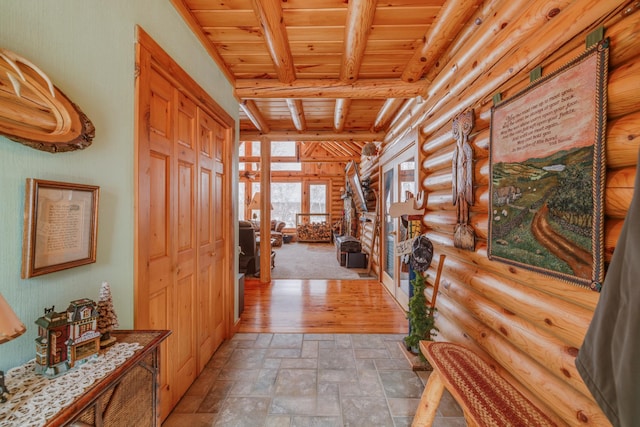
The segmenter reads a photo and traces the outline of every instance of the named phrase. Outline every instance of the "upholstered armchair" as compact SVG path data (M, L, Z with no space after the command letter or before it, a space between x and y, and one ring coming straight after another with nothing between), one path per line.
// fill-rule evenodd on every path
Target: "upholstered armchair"
M239 244L240 248L239 263L239 272L248 275L258 275L260 268L259 248L256 243L256 231L251 222L241 220L239 223Z
M271 224L270 228L272 241L273 241L272 246L276 247L280 247L283 242L283 233L282 231L286 225L285 222L277 220L271 220ZM260 223L257 221L252 221L253 226L258 234L259 236L260 227Z

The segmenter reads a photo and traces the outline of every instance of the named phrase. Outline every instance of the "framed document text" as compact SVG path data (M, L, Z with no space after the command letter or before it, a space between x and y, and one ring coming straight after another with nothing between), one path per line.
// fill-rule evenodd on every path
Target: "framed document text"
M606 167L604 147L606 120L608 40L604 40L555 72L538 80L512 98L493 106L491 120L489 232L488 257L547 274L599 291L604 275L603 226L603 204L604 178Z
M28 278L82 265L96 262L97 218L99 194L99 187L87 185L50 181L28 178L26 182L22 261L22 278Z

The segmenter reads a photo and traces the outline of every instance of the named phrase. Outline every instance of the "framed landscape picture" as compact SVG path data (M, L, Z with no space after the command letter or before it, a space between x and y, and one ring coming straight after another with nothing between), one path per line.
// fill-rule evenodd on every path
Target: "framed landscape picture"
M491 120L489 233L488 252L489 258L547 274L599 291L604 275L603 232L603 196L606 165L603 146L606 120L608 41L604 40L588 50L582 55L559 70L534 82L523 91L493 107Z

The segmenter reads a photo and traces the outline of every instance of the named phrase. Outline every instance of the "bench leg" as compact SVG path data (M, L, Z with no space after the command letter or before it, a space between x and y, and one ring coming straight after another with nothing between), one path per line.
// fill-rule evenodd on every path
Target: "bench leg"
M445 386L440 375L436 369L430 375L420 401L412 423L412 427L430 427L434 420Z

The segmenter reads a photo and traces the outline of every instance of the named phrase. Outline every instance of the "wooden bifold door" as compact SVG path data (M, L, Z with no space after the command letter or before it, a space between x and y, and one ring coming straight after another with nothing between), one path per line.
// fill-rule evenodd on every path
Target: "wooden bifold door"
M230 221L228 196L229 180L224 167L232 142L232 121L224 112L212 110L204 103L201 91L170 59L145 33L139 30L137 56L139 73L136 86L137 127L136 256L135 328L168 329L173 333L161 347L160 401L163 420L193 382L228 333L233 310L232 254L226 242L232 242Z

